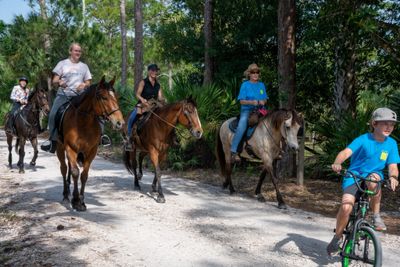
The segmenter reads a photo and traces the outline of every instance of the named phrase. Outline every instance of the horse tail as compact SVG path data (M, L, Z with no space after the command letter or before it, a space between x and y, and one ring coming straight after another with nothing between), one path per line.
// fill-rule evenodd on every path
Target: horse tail
M19 146L19 142L20 138L17 137L16 140L15 147L15 151L18 155L19 152L18 151Z
M225 175L226 173L226 163L225 154L223 148L223 146L220 134L220 129L218 129L217 136L217 153L216 151L217 158L219 162L222 175L226 176Z
M129 173L133 175L134 173L133 167L131 163L132 162L131 157L131 155L130 151L124 151L123 156L123 160L125 167Z

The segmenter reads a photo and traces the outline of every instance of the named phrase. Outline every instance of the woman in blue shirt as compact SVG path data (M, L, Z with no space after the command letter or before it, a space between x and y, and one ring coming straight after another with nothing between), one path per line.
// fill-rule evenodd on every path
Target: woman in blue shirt
M240 117L236 132L233 138L231 146L231 152L232 162L240 162L240 157L237 152L238 146L246 130L248 123L248 119L251 112L260 105L265 105L267 101L268 97L266 93L266 89L264 83L259 81L260 71L259 67L255 63L249 65L247 69L244 73L247 79L247 80L243 82L241 86L239 95L237 99L240 101L241 106Z

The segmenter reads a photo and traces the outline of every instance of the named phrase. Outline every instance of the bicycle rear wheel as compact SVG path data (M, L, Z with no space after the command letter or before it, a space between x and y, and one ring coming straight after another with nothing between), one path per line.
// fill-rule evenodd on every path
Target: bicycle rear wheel
M342 256L342 266L371 266L378 267L382 266L382 250L381 243L374 230L370 227L366 226L362 226L357 231L355 237L354 244L352 240L346 240L343 251L344 253Z

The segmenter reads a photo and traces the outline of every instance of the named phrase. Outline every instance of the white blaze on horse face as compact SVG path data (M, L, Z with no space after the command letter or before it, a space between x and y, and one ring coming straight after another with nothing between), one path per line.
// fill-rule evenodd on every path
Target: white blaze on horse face
M300 126L297 122L292 125L292 116L290 119L286 120L284 124L283 125L285 134L284 136L289 147L296 150L300 147L299 146L297 136L298 131L300 127Z

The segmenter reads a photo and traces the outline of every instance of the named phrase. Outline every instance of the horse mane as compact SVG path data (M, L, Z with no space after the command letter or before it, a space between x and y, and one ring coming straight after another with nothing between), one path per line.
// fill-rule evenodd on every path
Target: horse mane
M171 103L169 103L161 107L155 109L154 111L157 112L162 112L170 109L176 106L177 105L186 103L191 104L196 108L197 108L197 104L195 100L190 97L187 99L186 99Z
M88 96L92 96L95 92L98 84L92 84L87 89L83 91L83 93L77 96L71 98L71 104L75 106L79 106L79 104L83 102Z
M38 90L39 89L33 89L29 94L28 98L28 102L31 102L32 99L36 94Z
M302 125L303 121L301 117L299 116L295 110L281 109L276 109L278 110L274 110L268 114L262 119L264 120L268 119L270 120L272 125L275 129L279 129L281 124L282 124L287 118L288 111L292 116L292 124L293 126L296 122L300 125Z

